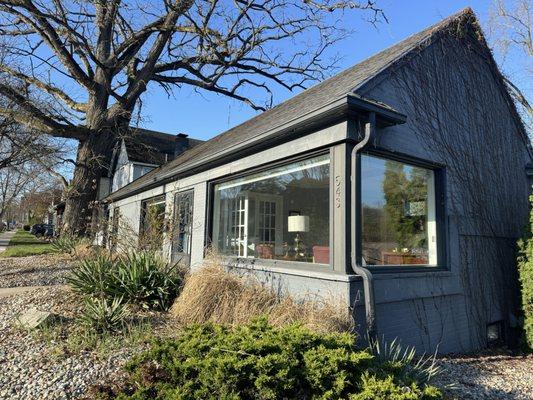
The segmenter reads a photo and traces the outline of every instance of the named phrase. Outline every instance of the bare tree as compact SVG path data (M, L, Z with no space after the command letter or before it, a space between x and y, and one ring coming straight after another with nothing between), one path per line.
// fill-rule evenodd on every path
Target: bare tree
M0 94L18 105L22 113L0 107L0 114L10 117L18 122L54 136L79 140L79 144L73 182L65 213L65 230L84 233L92 213L91 209L96 197L96 188L107 167L111 150L119 137L128 133L132 118L140 108L142 96L150 84L156 84L167 92L186 86L217 93L243 102L260 111L272 106L271 84L276 84L291 90L304 87L311 82L321 79L332 64L323 60L325 50L334 42L345 36L346 32L338 28L337 17L347 10L355 10L365 14L370 22L374 23L384 18L382 11L370 0L236 0L232 2L217 0L162 0L150 2L122 2L118 0L69 1L17 0L0 0L0 34L11 40L5 62L0 64L0 72L22 84L30 85L39 94L28 97L13 88L10 82L0 81ZM43 102L50 106L45 111L37 105ZM266 96L266 102L255 101Z
M0 222L4 219L6 212L15 206L19 202L21 198L28 195L42 190L47 191L53 187L57 187L57 180L38 164L32 163L24 163L23 165L8 167L0 170Z
M494 0L489 14L488 29L493 48L500 61L500 65L504 67L506 60L511 53L515 53L515 60L523 60L518 63L520 70L512 81L509 74L503 75L508 89L517 104L522 110L523 117L528 126L531 134L533 118L533 107L521 85L531 81L533 74L533 58L532 9L531 0L515 0L506 2L502 0Z

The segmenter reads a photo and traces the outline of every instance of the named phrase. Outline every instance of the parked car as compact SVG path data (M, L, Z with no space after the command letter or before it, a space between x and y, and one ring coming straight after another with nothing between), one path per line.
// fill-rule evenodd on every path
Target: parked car
M44 225L46 224L35 224L31 226L30 233L36 236L44 236L45 230Z
M45 226L45 231L44 236L48 238L52 238L54 235L54 230L55 232L54 225L50 224L46 225Z
M38 237L53 237L54 231L54 226L50 224L35 224L30 228L30 233L33 234Z

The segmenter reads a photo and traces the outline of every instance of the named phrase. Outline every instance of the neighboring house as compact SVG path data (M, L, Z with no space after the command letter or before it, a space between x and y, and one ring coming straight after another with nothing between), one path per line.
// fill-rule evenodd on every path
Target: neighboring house
M119 141L112 154L108 176L102 178L98 187L98 198L102 199L111 193L123 187L163 164L174 159L182 153L202 142L201 140L193 139L182 133L176 135L139 128L130 128L130 134ZM61 229L65 207L65 202L53 201L49 209L48 223L53 224L57 232ZM105 208L102 214L106 215Z
M65 205L66 205L65 201L61 200L54 200L48 209L48 214L47 219L44 223L50 224L54 226L54 235L59 234L62 226L63 220L63 216L65 209Z
M109 194L109 184L111 185L110 191L113 192L132 182L157 167L167 162L172 160L186 150L191 148L200 143L200 140L192 139L182 133L175 135L138 128L132 128L132 134L122 139L113 153L111 164L111 174L108 185L101 185L100 199Z
M170 259L191 264L192 270L201 266L208 246L213 247L230 267L257 274L265 282L292 293L341 296L354 313L362 333L376 321L378 333L389 340L396 338L421 350L444 353L474 350L499 339L512 339L518 318L515 254L515 243L527 221L529 188L526 170L533 158L527 135L472 11L468 9L385 50L236 127L201 144L108 196L113 229L121 232L119 221L129 224L140 236L147 231L146 214L172 215L174 231L170 240L163 241L162 250Z

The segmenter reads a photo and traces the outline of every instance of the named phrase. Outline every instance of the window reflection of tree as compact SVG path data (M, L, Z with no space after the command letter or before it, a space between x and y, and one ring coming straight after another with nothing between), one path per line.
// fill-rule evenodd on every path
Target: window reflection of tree
M414 253L426 255L428 243L427 238L428 179L431 172L425 169L411 166L391 160L380 160L385 170L380 174L381 190L384 201L384 205L375 205L363 204L362 214L363 218L363 248L365 261L370 264L380 264L382 260L382 252L399 251L406 249L408 253ZM367 188L370 190L378 188Z

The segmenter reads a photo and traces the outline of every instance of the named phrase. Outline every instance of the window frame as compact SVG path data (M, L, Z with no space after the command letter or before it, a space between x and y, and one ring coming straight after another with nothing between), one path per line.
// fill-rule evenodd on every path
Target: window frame
M329 204L328 210L329 216L329 247L333 250L334 243L333 232L332 228L334 215L332 200L334 183L333 162L333 146L328 145L327 148L323 148L317 149L294 156L287 157L260 165L260 166L248 168L233 174L227 174L207 182L207 196L206 219L204 239L204 256L213 243L213 236L215 205L215 186L224 183L251 175L316 157L327 155L329 159L330 174L329 179L329 192L328 196ZM303 262L283 260L275 260L256 258L250 258L227 255L221 255L226 261L232 261L237 265L255 265L269 267L284 267L302 271L334 272L333 253L331 249L329 264Z
M163 203L165 207L164 220L163 224L164 228L162 229L166 229L167 206L166 201L166 193L158 195L156 195L148 198L142 199L140 203L140 207L138 237L139 245L141 241L141 238L145 231L144 226L146 216L147 208L152 204L159 204ZM162 248L164 245L164 238L163 240Z
M177 223L177 201L180 196L184 196L186 195L191 197L190 212L190 236L188 246L188 252L181 252L175 251L176 242L174 238L172 237L170 248L170 253L171 261L174 262L172 259L175 254L178 255L184 256L189 258L189 267L191 262L194 225L193 227L194 215L194 196L195 192L193 187L189 189L187 189L175 192L174 193L172 201L172 223L175 224ZM173 231L173 236L175 233ZM175 226L172 227L175 229Z
M373 273L385 273L426 272L436 272L449 270L447 245L448 241L447 235L446 200L446 169L444 165L439 163L398 152L393 152L382 149L373 148L371 149L365 149L356 155L358 158L356 176L359 183L355 201L358 211L356 216L351 216L352 220L355 219L355 228L358 233L358 243L356 243L356 260L362 260L362 250L363 246L362 229L362 204L361 195L363 186L363 182L361 174L361 156L365 155L398 162L416 167L432 170L434 175L435 208L437 241L437 265L425 264L406 265L402 264L380 265L366 265L365 267Z

